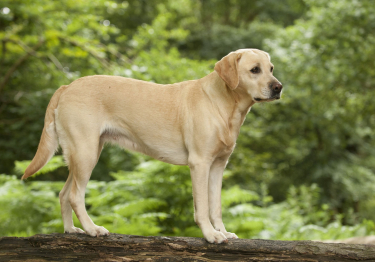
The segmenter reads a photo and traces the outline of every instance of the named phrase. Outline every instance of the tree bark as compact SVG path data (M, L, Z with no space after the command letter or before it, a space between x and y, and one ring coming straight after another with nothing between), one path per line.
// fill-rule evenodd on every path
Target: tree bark
M92 237L82 234L53 234L45 235L41 234L30 237L0 237L0 261L301 261L310 261L375 261L375 246L359 244L337 244L308 241L285 241L240 239L232 240L225 244L209 244L203 238L181 237L148 237L114 234L104 237Z

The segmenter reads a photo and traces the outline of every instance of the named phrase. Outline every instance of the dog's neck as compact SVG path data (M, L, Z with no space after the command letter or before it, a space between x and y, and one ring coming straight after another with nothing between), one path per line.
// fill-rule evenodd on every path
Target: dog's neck
M201 82L203 91L205 92L211 101L217 108L221 116L228 122L228 126L234 131L238 134L240 127L243 123L247 114L255 103L252 98L247 91L239 87L234 90L230 89L225 82L221 79L219 75L214 71L200 80Z

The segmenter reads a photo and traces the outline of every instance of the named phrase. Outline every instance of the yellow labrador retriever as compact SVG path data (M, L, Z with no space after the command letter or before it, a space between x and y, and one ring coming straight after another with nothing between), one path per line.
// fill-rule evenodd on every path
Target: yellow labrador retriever
M223 171L234 148L242 124L252 105L258 102L269 101L281 98L282 85L273 75L273 66L267 53L256 49L242 49L229 54L216 63L214 72L200 79L167 85L163 85L116 76L103 76L99 75L80 78L69 85L60 87L53 96L47 108L44 127L38 149L35 156L22 178L26 179L44 166L54 154L59 144L62 148L65 160L69 168L69 176L65 185L59 195L65 233L86 233L92 236L109 235L108 229L95 225L88 215L85 208L85 189L105 142L115 143L127 149L140 152L165 162L178 165L189 165L191 172L195 213L194 220L201 229L206 240L211 243L221 243L237 237L234 233L227 232L222 221L221 200L221 192ZM84 231L74 226L72 218L72 208L83 226Z

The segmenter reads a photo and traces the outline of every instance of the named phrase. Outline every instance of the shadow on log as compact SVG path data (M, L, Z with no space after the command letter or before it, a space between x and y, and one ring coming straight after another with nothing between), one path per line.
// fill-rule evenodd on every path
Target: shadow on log
M108 236L95 238L82 234L53 234L45 235L41 234L30 237L0 237L0 261L213 261L310 261L375 261L375 246L359 244L337 244L308 241L290 241L256 240L241 239L231 240L226 244L215 245L207 243L204 239L188 237L146 237L116 234L112 234Z

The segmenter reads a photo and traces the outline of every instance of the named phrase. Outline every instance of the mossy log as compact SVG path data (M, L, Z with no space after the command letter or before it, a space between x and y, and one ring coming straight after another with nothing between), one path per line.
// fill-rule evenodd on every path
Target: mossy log
M115 234L103 237L92 237L82 234L41 234L30 237L0 237L0 261L301 261L375 261L375 245L326 243L311 241L286 241L238 239L222 244L209 244L203 238L181 237L149 237Z

